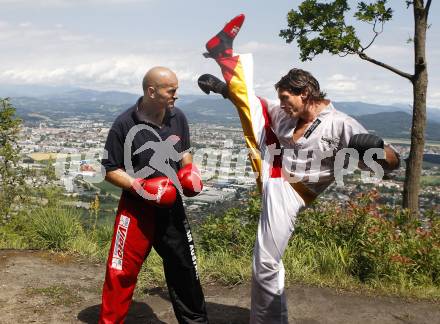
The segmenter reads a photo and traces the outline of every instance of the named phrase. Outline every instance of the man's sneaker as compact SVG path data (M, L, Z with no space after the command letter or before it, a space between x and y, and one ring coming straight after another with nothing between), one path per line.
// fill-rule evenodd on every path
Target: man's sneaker
M222 81L216 77L210 74L204 74L198 78L198 84L201 90L207 94L211 91L215 93L221 94L224 98L228 98L228 88L225 82Z
M216 59L224 57L231 57L233 54L232 45L234 39L240 30L245 18L244 14L240 14L227 23L223 29L206 43L206 48L208 52L203 54L206 57L210 57Z

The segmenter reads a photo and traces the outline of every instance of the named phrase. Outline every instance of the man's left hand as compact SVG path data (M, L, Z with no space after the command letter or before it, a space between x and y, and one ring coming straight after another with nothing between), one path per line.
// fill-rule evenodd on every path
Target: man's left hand
M203 188L203 185L200 172L195 164L189 163L179 170L177 174L179 180L183 190L183 194L188 197L192 197L195 196L201 192Z
M384 140L379 137L375 135L371 134L356 134L351 137L349 142L348 144L348 148L353 148L357 150L359 154L361 160L367 150L373 148L377 148L384 149Z

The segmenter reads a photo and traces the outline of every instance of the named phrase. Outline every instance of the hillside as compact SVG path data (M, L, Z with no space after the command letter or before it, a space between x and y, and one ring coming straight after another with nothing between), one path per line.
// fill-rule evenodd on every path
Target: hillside
M84 89L77 89L55 93L47 93L48 88L34 96L20 96L12 98L12 102L17 109L17 114L27 122L37 122L49 119L56 120L62 118L74 117L78 118L99 120L109 122L113 121L116 116L136 102L138 95L129 93L113 91L103 92ZM358 102L334 102L336 108L356 118L368 129L383 137L396 138L409 138L409 130L411 126L411 112L409 108L401 105L388 106ZM238 114L230 101L222 99L217 96L193 95L182 95L176 103L186 114L190 122L195 123L203 122L233 126L239 126ZM426 135L428 140L440 140L440 109L430 108L428 112L427 130Z
M383 137L392 138L410 138L410 133L412 121L412 116L404 112L384 112L369 115L357 116L356 119L369 130L374 130L375 133ZM433 122L428 119L426 129L426 140L433 140L440 141L440 123Z

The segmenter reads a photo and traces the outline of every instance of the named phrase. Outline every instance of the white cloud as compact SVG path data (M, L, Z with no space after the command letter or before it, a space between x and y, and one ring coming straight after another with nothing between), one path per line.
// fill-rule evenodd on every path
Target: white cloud
M157 65L166 65L177 72L180 82L180 93L201 93L196 84L197 77L204 73L211 73L221 77L217 64L211 59L205 59L200 55L203 50L203 40L197 43L189 37L189 42L180 37L180 30L176 30L175 37L161 37L160 33L154 33L155 40L144 34L128 39L119 33L101 33L101 37L93 33L93 28L88 32L78 32L71 29L76 26L70 22L65 23L61 16L47 21L44 27L34 21L23 18L15 22L0 21L0 44L7 44L0 47L0 83L32 83L58 85L69 85L100 90L117 90L139 92L141 79L148 68ZM383 104L400 102L409 104L412 100L412 88L408 81L382 68L353 56L342 58L326 54L317 56L313 61L300 62L298 48L292 44L289 45L275 38L271 41L236 42L236 51L242 53L250 52L254 54L255 70L254 74L256 94L271 98L276 98L276 92L273 85L294 66L310 71L319 81L323 90L327 92L330 99L337 101L363 101ZM368 54L375 58L399 67L403 66L402 70L412 71L412 52L409 46L392 46L385 44L372 47ZM440 106L440 78L434 73L439 67L439 61L435 59L439 51L436 44L431 42L432 50L427 52L430 75L428 94L428 106ZM50 2L38 0L32 1L17 1L23 4ZM50 3L79 3L65 0ZM91 5L105 0L90 0ZM257 34L250 39L260 39ZM7 2L0 0L0 5Z
M374 45L366 51L366 54L372 58L401 70L410 74L413 70L414 58L414 51L413 46L407 45L408 46L378 45ZM367 64L372 64L370 63L364 62Z
M79 86L98 89L117 89L134 90L139 89L142 78L147 69L157 65L156 61L140 55L132 55L121 57L115 57L97 61L93 61L77 65L74 64L56 68L31 68L11 69L0 72L0 83L37 84L47 84L51 85L70 84L75 86ZM198 77L186 68L183 61L181 64L170 62L169 66L176 72L180 81L192 81Z
M431 94L428 90L427 104L428 106L440 108L440 91L439 91L432 93Z
M43 28L33 25L29 22L24 22L17 25L13 25L6 22L0 22L0 41L8 43L7 47L8 51L16 49L27 48L28 50L24 53L34 55L36 51L40 51L49 45L51 46L64 46L68 43L77 44L78 42L87 43L100 41L96 38L95 38L90 35L78 34L59 28ZM22 51L17 51L18 55ZM32 48L32 52L28 51Z
M30 6L34 7L36 6L53 7L57 7L76 6L80 5L109 4L121 4L141 2L152 1L150 0L0 0L0 5L2 4L9 5L7 4L14 5Z
M355 76L351 76L351 77L343 75L344 74L333 74L335 75L331 75L327 80L329 81L344 82L349 81L353 81L357 80L357 77Z
M357 84L356 80L357 80L356 76L351 76L351 77L343 75L344 74L334 74L327 78L327 82L323 85L326 90L329 90L337 92L348 92L346 91L352 92L356 90L357 90Z
M31 26L32 24L29 22L23 22L18 25L23 28L27 28Z
M281 52L286 49L286 45L283 46L278 44L270 43L264 43L255 41L251 41L241 45L237 46L236 48L237 52L244 53L268 52Z
M357 89L357 85L353 82L344 81L340 82L336 82L328 83L325 87L325 89L336 91L353 91Z
M389 84L382 84L380 85L374 85L373 88L374 92L377 93L381 94L390 95L396 94L396 89L392 86Z
M403 46L383 45L372 45L370 49L366 51L372 54L370 55L374 55L382 57L389 57L393 58L400 57L407 59L409 59L408 55L412 55L413 53L413 46Z
M124 43L120 41L100 39L91 35L75 33L63 28L52 27L53 29L34 26L28 28L2 23L0 27L0 39L9 46L0 52L0 83L14 83L64 85L70 85L105 90L109 89L137 91L140 86L140 81L147 69L156 65L165 65L173 69L177 74L184 90L194 92L192 80L198 77L204 65L197 61L204 60L199 53L193 53L193 49L181 48L177 51L173 48L174 44L168 41L152 41L144 45Z

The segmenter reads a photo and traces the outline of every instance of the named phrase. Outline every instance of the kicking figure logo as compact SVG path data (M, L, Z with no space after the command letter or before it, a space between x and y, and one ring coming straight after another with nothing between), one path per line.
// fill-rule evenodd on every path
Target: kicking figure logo
M177 162L181 160L184 154L190 151L189 149L179 153L174 147L175 144L179 142L180 138L176 135L170 135L166 140L162 140L159 134L151 127L144 124L140 124L131 128L126 137L124 145L124 164L127 173L135 178L146 178L151 175L156 171L163 173L167 177L168 177L178 190L182 193L182 188L178 179L176 172L170 163L171 160ZM146 130L152 133L159 141L148 141L135 151L133 155L137 155L146 150L151 149L153 152L148 165L135 172L132 164L132 149L133 141L137 133L143 130ZM156 200L156 197L145 192L141 193L147 195L146 199Z

